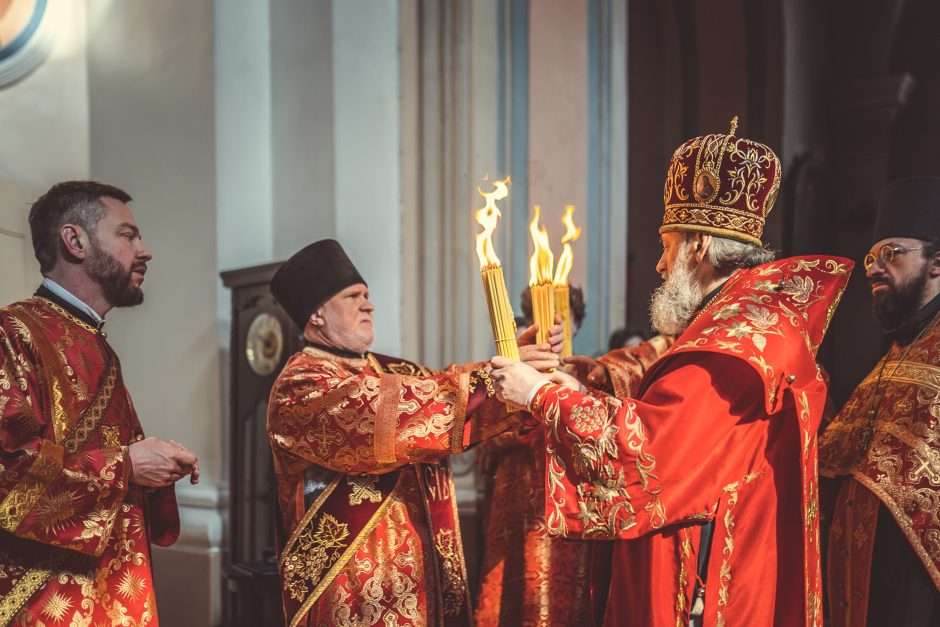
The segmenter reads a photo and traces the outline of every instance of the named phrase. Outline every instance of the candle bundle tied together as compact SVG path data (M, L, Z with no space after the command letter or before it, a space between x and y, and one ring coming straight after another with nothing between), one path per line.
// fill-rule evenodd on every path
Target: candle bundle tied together
M533 322L538 324L537 343L543 343L548 342L550 330L553 325L555 316L555 301L552 274L554 259L550 247L548 232L544 225L539 227L540 207L536 205L534 209L534 216L529 225L529 231L535 249L530 259L530 278L529 282L533 316Z
M474 217L484 230L476 235L476 249L480 264L482 277L496 350L497 354L518 361L520 357L516 340L516 326L506 287L502 266L493 246L492 237L502 213L496 206L496 201L508 198L508 186L510 179L495 181L493 191L487 192L477 188L485 200L485 206L475 212Z

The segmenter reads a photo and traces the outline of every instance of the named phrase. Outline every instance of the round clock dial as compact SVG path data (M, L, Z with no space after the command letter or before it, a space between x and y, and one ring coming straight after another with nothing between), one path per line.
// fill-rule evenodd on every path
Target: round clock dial
M272 374L279 363L283 354L284 344L283 328L279 320L274 316L268 313L260 313L252 320L247 333L245 344L245 350L248 363L253 372L261 376L266 376Z

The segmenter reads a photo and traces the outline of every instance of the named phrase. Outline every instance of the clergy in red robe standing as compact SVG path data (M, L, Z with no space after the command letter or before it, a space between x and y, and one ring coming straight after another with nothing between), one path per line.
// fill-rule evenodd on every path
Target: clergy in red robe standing
M112 308L139 304L144 297L140 288L151 254L142 243L134 218L126 204L131 198L119 188L92 182L68 182L54 185L29 211L33 244L44 278L35 296L0 309L0 625L119 625L156 626L158 621L151 569L150 542L165 546L174 542L180 528L173 483L189 473L197 481L196 456L174 442L145 437L122 379L120 364L103 331L104 315Z
M830 624L839 627L889 626L896 627L925 627L940 624L940 368L940 177L914 177L894 182L884 190L878 210L872 247L864 262L872 293L874 313L893 342L889 350L860 384L820 438L820 473L831 480L825 487L835 494L829 537L827 574Z
M290 358L274 384L269 403L268 430L278 482L281 522L278 541L279 569L287 625L470 625L472 614L454 492L447 457L508 428L516 418L506 415L505 406L491 398L492 381L476 364L439 373L408 361L368 352L374 339L373 310L366 283L337 242L326 239L304 248L285 263L272 280L271 291L304 334L307 346ZM540 364L558 365L557 354L526 347L522 354ZM560 350L563 334L556 326L552 343Z
M731 132L694 138L679 146L670 162L664 192L663 253L656 269L665 276L651 303L652 323L661 333L679 335L674 345L645 375L635 396L619 397L588 390L557 372L550 381L526 365L495 357L493 376L499 396L527 406L546 426L546 519L549 532L558 536L612 541L609 575L596 568L592 589L607 600L598 619L611 626L738 625L822 625L816 461L816 434L826 398L826 387L814 357L853 266L847 259L809 256L774 261L760 240L765 219L776 197L781 175L779 161L769 147L734 135L734 121Z

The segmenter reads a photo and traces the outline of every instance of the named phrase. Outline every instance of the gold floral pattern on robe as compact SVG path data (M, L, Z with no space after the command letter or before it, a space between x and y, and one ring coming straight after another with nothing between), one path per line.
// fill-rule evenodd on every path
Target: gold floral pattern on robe
M397 488L367 528L367 535L346 562L303 616L289 618L320 625L441 625L461 593L465 599L461 606L466 616L467 592L452 481L446 458L451 453L460 452L480 438L506 429L512 421L484 410L470 418L466 414L470 392L470 367L435 374L405 361L386 371L375 356L347 358L309 347L291 357L275 383L269 403L268 432L273 451L285 537L291 536L307 511L303 498L304 472L315 466L347 476L350 484L349 508L373 502L368 476L400 471ZM432 529L453 529L454 536L445 540L435 536ZM438 565L438 543L445 550Z
M839 605L833 605L833 622L838 625L852 624L852 617L866 614L874 535L867 531L876 528L879 501L888 509L936 586L940 591L940 320L939 316L931 322L921 338L906 347L894 345L855 390L843 408L821 436L819 446L820 472L827 477L847 477L836 500L830 540L829 594ZM868 428L872 431L869 446L862 450Z
M550 536L546 525L544 431L540 426L532 425L526 436L513 432L483 443L480 458L481 470L491 483L484 511L488 512L485 523L482 576L475 619L480 626L511 625L544 626L590 624L591 612L589 582L593 544ZM633 394L645 372L672 343L671 339L660 336L633 348L613 351L598 360L607 368L613 388L621 395ZM580 421L594 425L607 420L607 412L585 412L580 417ZM556 511L551 525L564 520Z
M157 625L150 561L150 540L166 545L174 541L178 532L178 516L172 488L150 493L129 483L128 445L143 434L122 379L117 359L101 333L47 299L36 297L0 309L0 596L0 624L37 627L43 625Z

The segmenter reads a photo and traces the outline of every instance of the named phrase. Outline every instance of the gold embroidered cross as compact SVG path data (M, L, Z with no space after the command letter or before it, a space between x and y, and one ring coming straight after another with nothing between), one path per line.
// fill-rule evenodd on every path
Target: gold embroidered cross
M366 500L372 503L379 503L381 500L381 492L377 489L378 477L374 475L347 475L346 479L351 488L349 496L349 505L360 505Z
M117 447L121 446L120 435L120 429L116 426L109 425L101 427L104 438L105 446L108 447Z
M317 453L322 457L327 457L332 453L330 445L335 444L340 444L344 439L341 435L328 429L328 419L325 417L321 417L318 429L313 431L312 435L317 437L316 442L318 446Z
M940 475L932 466L932 460L928 457L924 457L913 451L911 457L914 462L920 461L920 465L916 468L911 470L909 473L910 480L914 482L919 482L921 478L926 476L932 486L940 485Z

